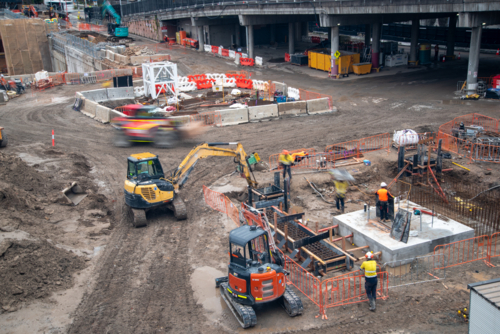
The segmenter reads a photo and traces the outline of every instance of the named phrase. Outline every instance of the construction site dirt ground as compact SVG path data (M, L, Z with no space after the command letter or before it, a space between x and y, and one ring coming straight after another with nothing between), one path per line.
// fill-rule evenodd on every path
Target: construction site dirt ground
M0 150L0 268L2 285L0 289L0 333L268 333L295 332L322 333L326 330L345 333L467 333L467 325L456 316L458 308L468 306L467 284L498 277L500 269L488 267L481 261L451 268L446 273L446 280L391 289L387 300L379 301L376 313L369 312L367 304L354 304L327 310L328 320L317 317L319 308L299 293L304 303L304 315L290 319L279 305L270 305L257 310L258 325L244 332L219 297L213 279L226 274L228 232L236 226L228 218L204 204L202 186L219 187L241 183L232 173L235 167L232 159L210 158L199 162L182 191L188 210L188 221L177 221L167 209L148 211L149 227L134 229L124 212L123 183L126 172L126 159L130 154L147 151L158 154L165 171L174 169L197 142L241 142L248 152L258 152L264 160L283 149L312 148L322 152L326 145L411 127L418 132L436 131L440 125L458 116L476 112L498 119L499 102L456 100L453 92L459 79L465 76L466 59L452 66L397 75L341 82L273 70L252 69L256 78L285 82L291 86L332 95L339 112L325 115L291 118L219 128L210 128L202 137L165 151L148 145L136 145L130 148L112 147L112 126L99 123L70 108L76 91L98 89L99 85L77 86L60 86L34 94L30 92L0 107L0 123L9 137L9 146ZM217 73L238 69L228 61L186 50L172 50L173 60L182 62L183 74ZM372 167L361 167L373 176L365 183L374 190L378 182L391 180L394 154L381 153L372 157ZM496 164L472 164L469 173L454 167L458 177L485 185L498 182L500 166ZM77 206L69 206L60 198L60 191L75 180L90 194ZM301 175L295 175L292 185L292 204L308 206L300 196L314 197ZM272 172L256 172L257 180L270 183ZM333 207L317 200L318 212L336 211ZM327 183L323 174L306 174L311 181ZM55 131L55 147L51 146L51 130ZM331 224L331 219L318 214L325 224ZM498 70L498 62L491 61L492 71Z

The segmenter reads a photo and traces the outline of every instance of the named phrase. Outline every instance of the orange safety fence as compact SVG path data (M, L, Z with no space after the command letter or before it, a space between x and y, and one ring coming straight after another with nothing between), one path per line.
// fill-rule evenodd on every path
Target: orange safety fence
M465 126L469 126L473 125L482 126L485 131L499 132L499 121L500 120L476 113L455 117L452 121L445 123L439 127L439 131L448 134L452 134L452 128L458 128L461 122L463 122Z
M496 232L489 237L488 252L488 262L492 263L491 262L491 258L500 256L500 232Z
M293 169L301 169L308 168L309 164L307 160L311 159L315 159L314 158L316 154L315 149L311 148L301 148L303 149L288 150L291 155L294 153L304 152L309 157L306 159L301 160L303 161L297 162L290 167ZM281 153L276 154L270 155L269 160L269 165L270 169L282 169L282 167L279 162L279 157Z
M64 79L65 74L57 74L50 76L51 81L52 79L52 83L55 87L55 85L60 85L65 84L65 77Z
M283 253L285 260L285 269L290 273L286 277L287 284L291 284L301 292L305 296L320 308L320 314L322 309L321 281L311 273L304 269L299 264L289 257Z
M102 82L111 80L115 75L114 71L112 70L103 70L105 71L101 71L95 72L97 82Z
M329 308L368 301L365 289L365 277L362 275L356 276L352 275L346 276L341 276L323 280L321 283L321 291L322 297L321 306L323 309L323 314L327 308ZM389 276L387 272L377 272L378 282L376 291L377 299L387 299L389 295Z
M488 253L489 247L489 237L486 235L476 237L442 245L439 245L434 248L434 254L439 256L443 255L446 256L447 261L442 267L438 267L435 269L443 269L459 265L470 262L482 260L488 261L489 257Z
M309 91L299 88L300 98L300 100L305 101L311 100L313 99L328 98L329 106L330 109L334 108L333 107L333 100L332 96L324 94Z
M474 143L470 152L470 162L474 161L475 162L485 162L500 163L500 146L497 146L488 144Z
M230 201L228 197L221 193L214 191L203 185L203 190L205 202L213 209L222 213L226 214L234 221L237 226L240 226L239 217L239 213L238 209L236 205Z
M473 144L469 140L460 139L454 136L447 134L443 132L439 131L436 141L442 140L442 150L448 151L463 156L467 155L471 148Z
M193 115L190 116L190 122L196 121L201 122L205 125L210 126L217 126L222 124L221 117L221 115L219 111L213 111L209 112L205 112Z

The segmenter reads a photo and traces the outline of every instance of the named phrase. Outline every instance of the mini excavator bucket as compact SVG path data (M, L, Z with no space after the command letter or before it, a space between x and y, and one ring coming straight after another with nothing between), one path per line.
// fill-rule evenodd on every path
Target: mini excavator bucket
M78 205L87 195L79 185L75 182L73 182L70 187L64 189L62 192L69 204Z

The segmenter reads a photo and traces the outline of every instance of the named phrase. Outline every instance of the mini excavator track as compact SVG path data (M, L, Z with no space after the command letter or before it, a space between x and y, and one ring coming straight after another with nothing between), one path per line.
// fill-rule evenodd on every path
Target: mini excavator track
M228 291L228 283L221 283L220 286L221 295L226 303L233 313L240 324L243 328L247 328L255 326L257 324L257 320L256 315L254 309L250 306L240 304L234 301Z
M282 305L287 313L290 317L294 317L302 314L303 312L303 305L301 299L289 288L288 287L282 297Z

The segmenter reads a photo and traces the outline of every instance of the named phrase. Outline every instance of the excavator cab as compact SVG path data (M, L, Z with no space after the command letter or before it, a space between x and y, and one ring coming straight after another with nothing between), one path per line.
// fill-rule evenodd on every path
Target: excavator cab
M136 157L132 156L128 158L128 162L127 179L137 180L158 179L165 177L164 176L163 170L160 162L156 156L151 154L151 157L149 156L138 159Z
M273 263L269 245L269 237L266 231L256 226L244 225L230 232L229 239L229 248L230 262L228 268L228 277L216 278L216 287L220 287L221 295L243 328L254 327L257 321L252 306L269 302L280 299L285 309L290 316L300 315L303 310L302 302L291 289L287 289L285 281L286 272L280 265Z

